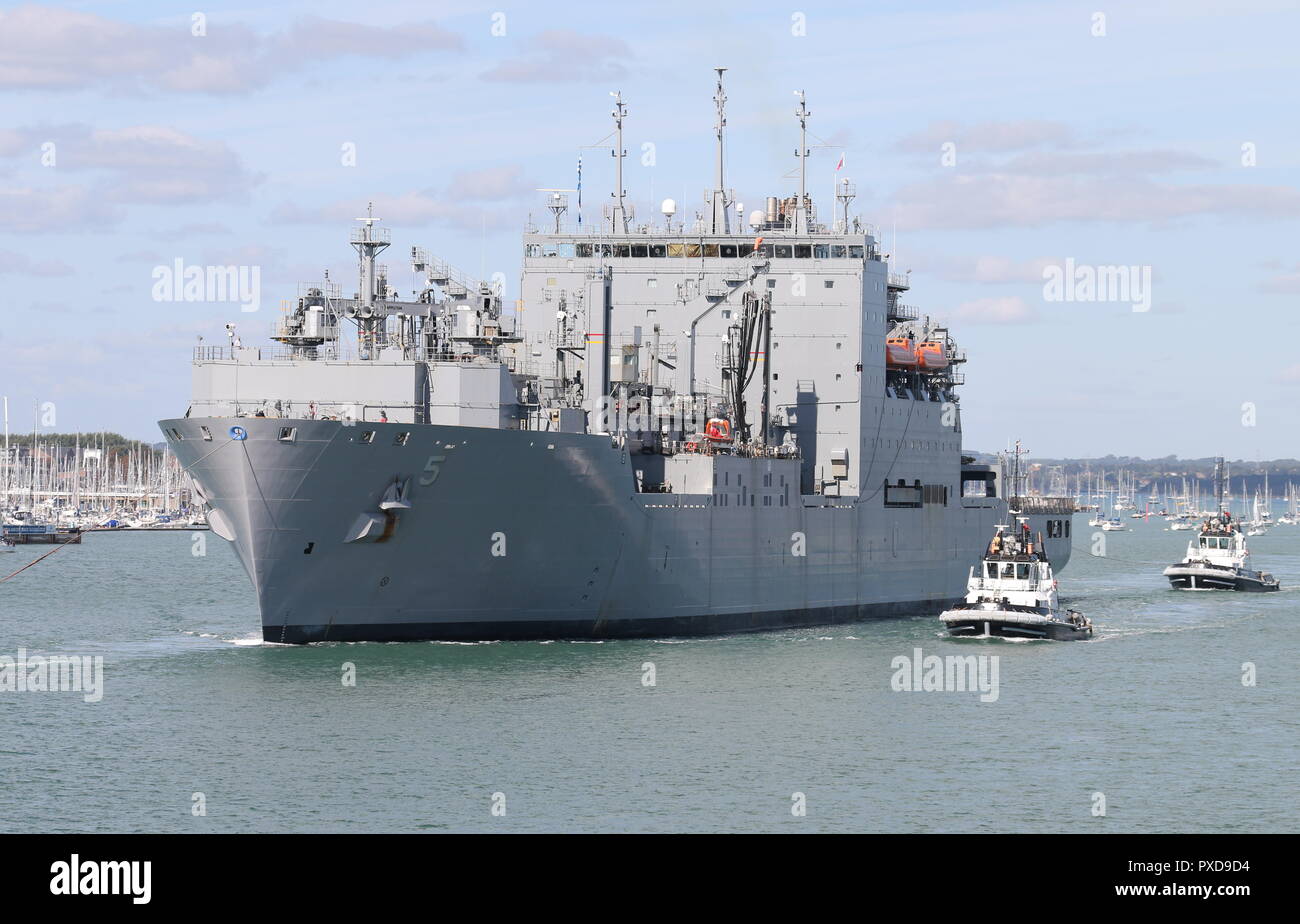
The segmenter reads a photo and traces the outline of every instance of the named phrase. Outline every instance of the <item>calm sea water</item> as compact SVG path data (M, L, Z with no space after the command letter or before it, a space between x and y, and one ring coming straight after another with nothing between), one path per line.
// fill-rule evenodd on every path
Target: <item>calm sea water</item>
M725 638L574 643L261 645L253 594L229 547L209 534L207 556L194 557L190 532L92 534L0 586L0 651L103 655L103 701L88 704L76 693L0 692L0 830L53 832L408 831L886 831L1244 832L1300 830L1300 679L1296 659L1300 588L1300 528L1283 526L1251 541L1257 565L1282 577L1284 590L1270 595L1170 591L1158 571L1181 556L1188 537L1156 520L1107 537L1109 557L1089 558L1085 517L1079 515L1074 559L1060 578L1063 598L1095 619L1099 637L1088 643L945 639L935 619L909 619ZM892 659L920 647L927 654L997 654L1000 697L983 703L976 693L891 691ZM48 550L34 545L0 557L0 576ZM1243 662L1256 665L1257 686L1242 685ZM343 662L355 664L356 687L341 684ZM655 664L656 686L642 686L644 662ZM792 815L793 793L804 793L807 815ZM505 817L492 815L493 793L505 794ZM191 814L195 792L204 793L206 816ZM1105 794L1105 817L1094 816L1095 792Z

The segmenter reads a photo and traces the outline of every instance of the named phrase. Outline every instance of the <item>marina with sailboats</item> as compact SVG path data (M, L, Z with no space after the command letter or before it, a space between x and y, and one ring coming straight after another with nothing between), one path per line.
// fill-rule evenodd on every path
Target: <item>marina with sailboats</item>
M34 424L30 432L19 435L9 433L9 399L4 398L4 454L0 461L0 529L17 544L79 542L82 533L95 530L207 529L204 512L194 505L191 491L176 459L164 450L139 440L128 440L113 432L56 434Z

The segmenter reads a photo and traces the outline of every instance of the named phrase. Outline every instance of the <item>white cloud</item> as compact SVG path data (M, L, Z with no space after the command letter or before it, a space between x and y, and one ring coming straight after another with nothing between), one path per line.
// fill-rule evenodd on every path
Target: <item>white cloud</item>
M1295 264L1288 270L1276 273L1265 280L1258 287L1259 291L1272 294L1300 294L1300 264ZM1271 269L1281 269L1281 266L1272 266Z
M485 80L509 82L544 83L579 81L593 82L620 79L628 74L624 62L632 58L631 49L623 40L609 36L584 34L568 30L550 30L525 40L523 55L514 61L502 62L482 75Z
M1015 296L982 298L962 303L953 311L953 316L958 320L969 323L992 324L1011 324L1026 323L1035 320L1035 314L1021 297Z
M1102 151L1088 148L1063 123L1029 120L1014 122L989 122L970 125L943 121L899 141L899 149L937 154L945 140L957 144L957 164L930 173L930 178L898 190L890 207L904 227L952 229L1037 226L1064 221L1108 221L1158 224L1203 215L1285 218L1300 215L1300 190L1289 186L1267 186L1238 183L1172 183L1155 177L1178 171L1214 171L1223 165L1190 152L1171 150Z
M981 255L958 258L930 257L913 266L917 271L953 282L991 284L1022 283L1043 283L1043 268L1053 265L1060 265L1061 259L1052 257L1042 257L1026 260L1020 260L1001 255Z
M1139 175L1186 170L1206 170L1221 166L1215 161L1185 152L1162 150L1143 150L1139 151L1104 152L1040 151L1020 155L1004 163L998 171L1021 175L1063 175L1074 174Z
M0 230L14 232L44 232L60 230L101 230L120 221L124 215L121 208L105 200L86 186L70 185L57 188L6 187L0 189Z
M459 37L428 22L386 28L310 17L298 20L284 32L261 35L238 23L209 21L206 35L193 36L188 18L166 26L146 26L112 20L92 13L27 4L0 14L0 87L55 90L110 85L122 88L211 93L242 93L265 85L277 76L321 61L352 55L392 59L426 52L459 50L463 43Z
M912 153L937 153L946 142L956 144L959 154L974 152L1008 152L1041 146L1066 147L1076 143L1072 131L1064 124L1052 121L1027 119L1026 120L964 124L953 121L935 121L922 130L906 136L897 143L897 149Z
M896 194L893 206L900 225L911 229L926 228L958 229L1004 227L1034 227L1062 221L1100 221L1157 223L1203 215L1267 218L1290 218L1300 215L1300 190L1286 186L1179 184L1160 183L1146 178L1103 178L1092 176L1044 177L991 173L945 177L905 187Z
M447 195L466 199L481 200L494 200L517 199L533 193L537 187L536 183L525 179L522 165L508 165L500 167L464 172L455 175L448 185Z
M58 167L44 172L42 179L95 170L100 175L86 184L0 190L0 230L31 231L103 227L118 222L125 213L116 205L139 204L183 204L242 197L261 179L245 170L238 156L222 142L200 139L164 126L144 125L115 129L97 130L83 124L26 128L9 132L15 153L38 150L44 141L54 141ZM84 222L73 206L85 205Z
M5 274L43 276L66 276L74 274L74 270L72 266L60 260L33 260L24 254L13 251L0 250L0 276Z
M382 220L397 226L412 227L431 224L439 224L462 230L487 230L518 229L522 228L521 211L516 204L536 191L536 183L525 179L521 165L505 165L460 173L453 177L444 190L429 189L408 191L398 195L374 197L375 214ZM365 203L350 198L317 208L304 208L292 203L283 203L272 211L271 220L282 223L349 223L364 211Z

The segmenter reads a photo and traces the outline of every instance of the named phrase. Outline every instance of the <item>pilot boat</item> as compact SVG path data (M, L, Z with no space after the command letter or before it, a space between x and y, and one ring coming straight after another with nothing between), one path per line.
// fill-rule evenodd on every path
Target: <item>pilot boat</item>
M968 581L968 593L962 602L943 612L940 617L951 636L993 636L1007 638L1071 640L1092 638L1092 622L1078 611L1061 608L1051 565L1045 553L1041 533L1034 541L1025 518L1018 518L1019 526L1013 530L1004 524L999 526L978 566L971 568Z

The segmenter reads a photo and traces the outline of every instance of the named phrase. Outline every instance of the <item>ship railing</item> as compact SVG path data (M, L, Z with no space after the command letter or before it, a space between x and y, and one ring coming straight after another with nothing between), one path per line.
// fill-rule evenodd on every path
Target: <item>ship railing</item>
M450 289L454 288L462 290L462 296L478 290L481 283L471 279L447 261L439 259L429 259L426 254L424 263L427 280L450 293Z
M892 320L915 320L919 317L920 313L918 309L912 306L901 304L896 304L888 310L888 317Z
M893 288L904 289L910 289L910 276L904 274L888 273L888 285Z
M326 346L322 345L314 348L306 347L296 349L288 347L257 347L239 348L219 346L197 346L193 348L192 357L194 362L234 361L248 356L250 350L257 361L288 361L333 360L344 358L336 346Z
M771 446L751 444L718 443L701 438L693 441L677 440L662 443L665 455L687 454L706 455L729 455L750 458L784 459L797 460L802 457L799 448L782 444Z
M214 417L228 417L305 420L351 420L358 424L380 422L380 416L388 416L389 422L396 423L414 418L424 406L416 403L396 401L381 403L351 402L334 400L318 401L300 399L288 401L278 398L241 398L237 401L214 399L193 402L189 416L193 418Z
M1032 496L1018 497L1012 496L1009 500L1009 508L1024 514L1031 514L1035 515L1048 514L1068 515L1074 513L1077 508L1074 498L1066 497L1050 497Z
M529 364L520 362L518 357L508 354L493 356L469 352L462 353L440 352L427 352L426 361L432 363L454 364L464 366L490 366L500 364L504 365L509 372L514 373L524 371Z
M391 230L384 227L370 226L352 228L350 239L350 243L376 243L391 244Z

